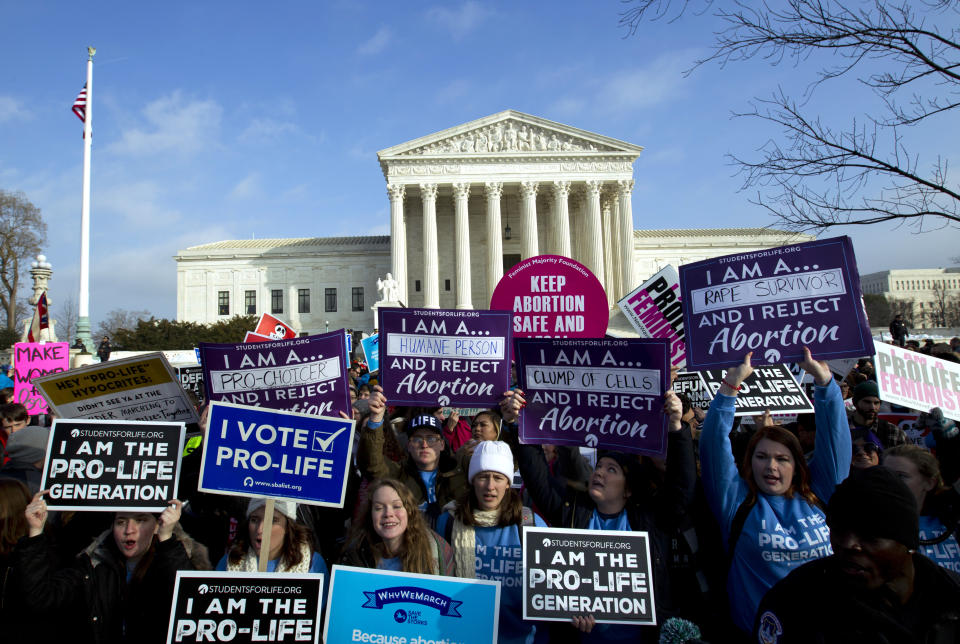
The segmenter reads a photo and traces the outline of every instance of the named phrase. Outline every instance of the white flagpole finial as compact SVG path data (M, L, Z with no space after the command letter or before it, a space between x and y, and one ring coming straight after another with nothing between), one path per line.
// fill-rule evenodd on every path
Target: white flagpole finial
M96 48L91 46L87 46L89 60L93 60L92 59L96 52Z

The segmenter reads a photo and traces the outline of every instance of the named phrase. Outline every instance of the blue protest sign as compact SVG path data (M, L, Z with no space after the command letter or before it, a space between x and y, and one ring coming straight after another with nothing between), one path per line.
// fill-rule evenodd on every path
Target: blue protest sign
M324 635L325 642L392 642L396 644L414 644L421 642L455 641L459 644L494 644L497 640L500 593L500 582L485 580L462 579L334 565L332 570Z
M375 334L361 340L361 345L367 364L369 372L379 371L379 334Z
M850 237L837 237L775 248L713 258L681 266L680 270L688 371L723 368L739 364L748 350L753 352L752 364L797 362L803 359L803 347L807 346L817 359L826 360L873 355L874 347L863 304L859 276Z
M345 334L346 348L348 356L352 353L352 333L348 331L344 331Z
M353 440L354 421L278 411L213 401L210 406L208 431L204 442L199 487L201 491L232 495L276 498L323 506L343 507L347 474Z

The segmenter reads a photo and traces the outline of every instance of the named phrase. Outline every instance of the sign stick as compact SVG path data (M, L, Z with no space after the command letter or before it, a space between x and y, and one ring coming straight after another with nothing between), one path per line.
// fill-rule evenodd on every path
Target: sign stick
M258 572L266 572L271 546L271 538L274 512L275 498L267 498L265 503L263 524L262 531L263 531L258 566Z

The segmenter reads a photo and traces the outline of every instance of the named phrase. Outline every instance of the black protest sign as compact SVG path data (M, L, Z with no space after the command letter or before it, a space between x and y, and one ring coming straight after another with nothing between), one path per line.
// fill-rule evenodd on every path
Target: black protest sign
M676 393L682 393L687 395L691 402L692 407L704 410L707 410L713 398L713 395L698 372L679 372L672 384L672 390Z
M203 369L201 365L198 364L194 365L181 365L175 366L176 371L181 387L186 391L190 391L201 401L205 399L203 373Z
M813 406L803 388L799 385L788 367L782 363L755 367L753 372L742 384L737 396L735 416L760 414L767 410L772 414L793 414L813 412ZM716 395L720 388L725 374L725 370L707 370L699 372L712 394Z
M51 430L40 488L49 490L47 497L48 508L55 510L86 510L163 512L169 500L177 498L179 476L185 431L183 423L68 419L56 419Z
M319 642L323 574L218 572L206 571L178 571L167 634L167 643L200 642Z
M620 531L600 531L526 527L523 532L524 577L523 584L523 619L569 622L574 615L592 615L598 623L656 624L656 616L648 534L644 532Z

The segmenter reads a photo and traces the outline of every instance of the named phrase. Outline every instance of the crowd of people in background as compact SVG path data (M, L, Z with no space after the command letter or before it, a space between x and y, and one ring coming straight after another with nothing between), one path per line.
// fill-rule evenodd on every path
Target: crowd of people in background
M255 571L269 531L268 571L284 573L326 573L335 564L424 574L500 580L502 587L498 635L501 643L706 641L713 642L960 642L960 430L936 408L920 416L913 433L929 430L921 440L881 417L892 407L880 398L872 363L865 359L842 378L807 351L801 366L813 379L813 412L779 426L768 415L749 421L734 414L737 393L752 371L751 354L726 372L721 388L704 414L683 394L664 395L669 445L664 459L600 450L519 443L517 423L527 399L515 385L494 410L394 407L362 361L351 363L349 377L356 432L345 505L339 509L276 501L272 525L265 526L265 501L198 492L204 414L183 456L179 494L162 513L48 512L39 485L51 418L30 417L5 388L0 409L0 625L8 642L164 642L176 570ZM567 624L522 619L522 530L527 526L648 532L658 627L598 624L591 614L573 615ZM894 336L900 346L960 363L960 342L911 346L905 327ZM106 337L97 352L110 359Z

